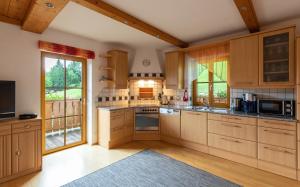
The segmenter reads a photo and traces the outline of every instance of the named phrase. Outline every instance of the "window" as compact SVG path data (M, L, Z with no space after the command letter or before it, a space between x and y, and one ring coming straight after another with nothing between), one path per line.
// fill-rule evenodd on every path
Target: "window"
M229 107L230 102L229 97L230 99L229 92L230 94L229 87L227 82L228 72L228 65L229 45L226 43L220 45L202 49L195 51L189 53L190 57L196 61L196 78L193 82L193 105L204 105L209 104L210 106L221 107Z
M216 62L204 64L197 64L197 78L195 88L196 93L195 98L196 96L194 104L198 105L202 105L207 103L212 106L223 107L227 107L229 104L229 89L227 81L227 61L219 61L221 62Z

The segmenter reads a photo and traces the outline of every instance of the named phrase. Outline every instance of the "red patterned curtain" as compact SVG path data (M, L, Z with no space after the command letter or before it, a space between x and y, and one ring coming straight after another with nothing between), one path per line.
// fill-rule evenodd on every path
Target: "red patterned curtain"
M39 41L39 49L42 51L56 53L60 54L67 55L84 58L87 59L95 59L95 53L94 51L86 50L69 46L53 43L48 42L44 41Z

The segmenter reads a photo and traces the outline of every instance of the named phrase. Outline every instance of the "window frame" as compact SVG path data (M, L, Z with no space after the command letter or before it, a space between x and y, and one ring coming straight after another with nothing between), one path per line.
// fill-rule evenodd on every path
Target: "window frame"
M198 100L198 84L201 83L208 83L208 100L209 106L216 107L222 107L229 108L230 106L230 88L228 82L229 82L228 77L229 79L229 74L228 70L229 64L229 60L223 60L226 61L227 69L227 81L214 81L213 79L214 67L214 63L216 63L217 62L208 63L208 82L198 82L198 73L197 76L197 80L196 78L193 82L193 105L198 106L204 106L205 104L199 101ZM227 99L226 103L218 103L214 102L214 94L213 96L214 90L214 83L226 83L227 85L227 95L226 99Z

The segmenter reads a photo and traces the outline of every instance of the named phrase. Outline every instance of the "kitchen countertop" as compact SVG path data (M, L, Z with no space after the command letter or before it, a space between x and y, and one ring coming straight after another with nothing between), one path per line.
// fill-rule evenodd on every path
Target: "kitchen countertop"
M273 116L262 115L250 113L238 112L234 111L224 108L217 108L211 107L208 109L204 107L183 106L167 105L160 105L162 106L156 105L121 105L117 106L101 106L97 107L98 109L111 111L116 110L131 108L142 107L156 107L172 109L184 110L191 111L200 112L213 113L227 115L232 115L244 117L250 117L262 119L270 119L286 121L294 122L298 121L293 117L289 117Z

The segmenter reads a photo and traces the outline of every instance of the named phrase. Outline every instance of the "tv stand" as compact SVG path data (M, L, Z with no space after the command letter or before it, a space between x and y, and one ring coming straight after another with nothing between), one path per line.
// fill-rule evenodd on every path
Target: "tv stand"
M4 163L0 165L0 183L2 183L19 177L25 175L38 171L42 170L42 142L41 121L40 117L35 119L26 120L12 119L0 120L0 152L4 154L0 154L0 163Z

